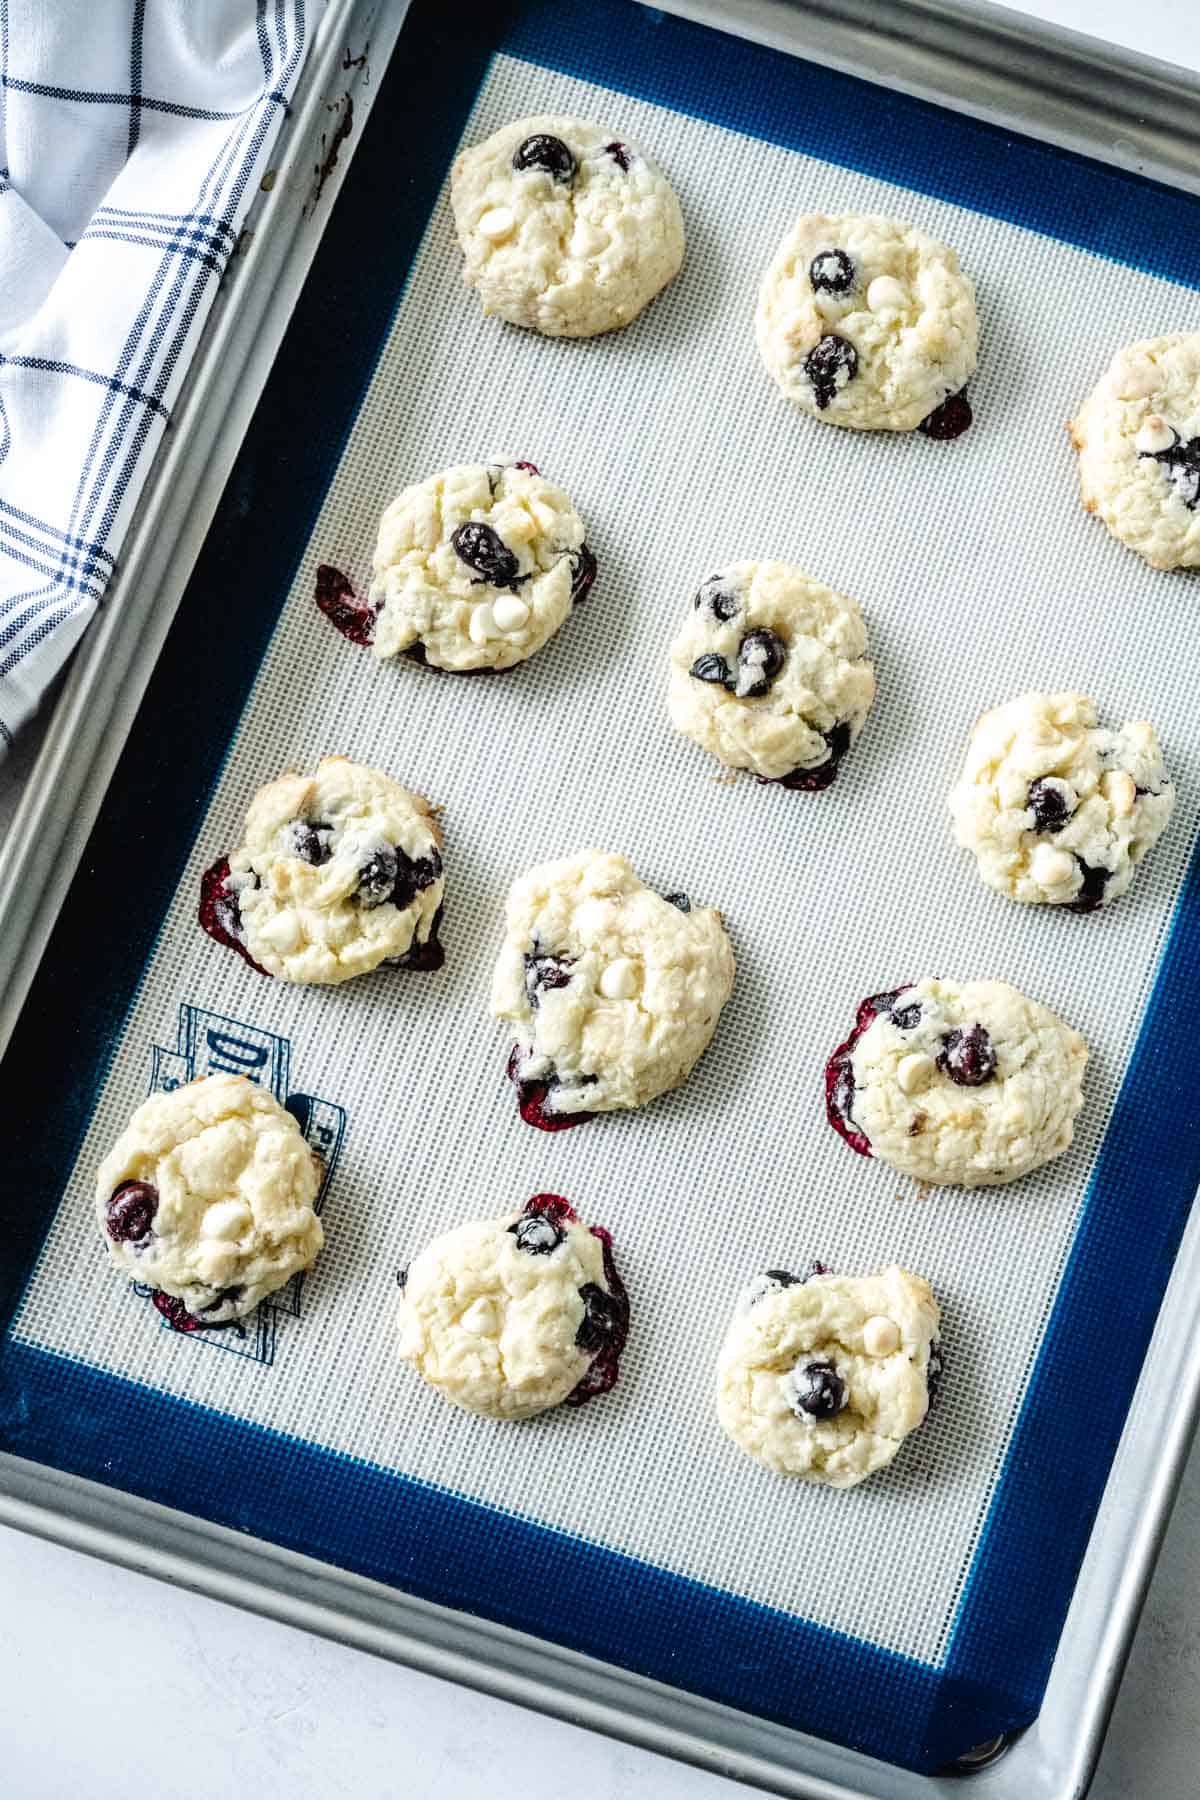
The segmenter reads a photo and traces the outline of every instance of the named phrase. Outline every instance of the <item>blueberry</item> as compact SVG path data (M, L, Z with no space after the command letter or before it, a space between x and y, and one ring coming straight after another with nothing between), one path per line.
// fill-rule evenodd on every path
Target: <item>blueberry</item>
M409 1271L407 1264L396 1272L396 1280L398 1285L402 1291L406 1290Z
M938 1399L944 1367L944 1354L939 1340L934 1340L930 1346L926 1375L929 1403L931 1407Z
M244 929L241 917L239 892L227 886L217 892L212 899L211 910L212 923L215 928L212 933L218 940L231 943L240 950L244 947ZM210 928L202 913L202 921L206 929ZM257 877L251 885L257 887Z
M830 1361L819 1360L794 1369L791 1382L793 1409L815 1419L830 1419L843 1409L846 1403L845 1385Z
M769 1296L798 1283L799 1278L784 1269L770 1269L755 1277L744 1290L739 1303L740 1310L751 1309Z
M688 913L692 910L689 896L683 892L673 892L664 896L666 902L674 906L683 913Z
M231 878L228 858L222 856L202 875L198 920L203 930L217 942L235 950L250 966L263 975L269 973L253 959L246 947L240 909L239 892L230 885ZM258 879L252 873L248 886L258 887Z
M919 431L934 441L950 441L962 435L973 423L973 412L964 391L949 396L923 420L916 426Z
M507 547L494 529L479 521L469 521L456 528L451 537L451 543L460 560L475 572L480 581L496 588L514 588L520 580L520 567L515 554Z
M805 357L804 371L813 389L814 399L818 408L823 410L830 404L837 392L856 375L858 364L857 352L853 344L836 334L825 334Z
M937 1058L938 1067L958 1085L976 1087L984 1084L996 1074L997 1059L989 1033L981 1024L976 1023L965 1029L957 1028L942 1038L942 1047Z
M1082 883L1074 899L1069 905L1068 910L1078 913L1088 913L1100 908L1110 875L1106 869L1090 865L1077 856L1077 861L1082 872Z
M848 1055L831 1068L827 1085L827 1109L831 1122L845 1135L854 1131L852 1116L856 1085L851 1061Z
M115 1242L141 1243L149 1237L159 1201L158 1191L152 1184L140 1181L129 1181L119 1185L110 1196L106 1208L106 1227L108 1236Z
M313 822L297 819L290 826L291 847L295 855L313 866L321 866L330 860L332 853L330 838L332 828L328 822Z
M354 895L359 905L367 909L372 909L387 901L392 895L398 872L398 858L396 850L388 844L380 844L364 861L359 868L358 885Z
M818 1261L813 1261L807 1265L803 1274L798 1275L781 1268L767 1269L753 1284L751 1305L771 1291L787 1288L794 1285L804 1285L815 1276L831 1273L829 1268Z
M435 848L426 856L415 860L396 847L397 868L390 899L393 905L400 908L409 906L418 893L429 887L442 873L442 859Z
M518 147L512 159L512 166L517 171L540 170L550 174L556 181L569 182L573 180L577 166L575 157L564 141L552 135L540 133L526 138Z
M692 677L703 682L728 686L731 680L729 667L724 658L715 653L707 653L697 659L691 667L689 672Z
M585 543L579 550L571 553L572 565L572 575L571 598L574 605L586 598L596 578L598 570L597 558Z
M537 1080L524 1079L519 1072L522 1059L519 1046L514 1045L509 1057L507 1075L517 1088L518 1112L526 1124L548 1132L558 1132L588 1121L593 1115L587 1112L571 1113L555 1110L550 1102L562 1084L553 1066L547 1075ZM576 1086L594 1083L598 1078L594 1075L575 1079Z
M856 272L852 260L845 251L835 248L820 253L812 259L809 270L810 283L814 291L835 294L844 294L850 291L855 282Z
M1200 458L1184 458L1180 456L1168 465L1169 477L1177 498L1190 510L1195 510L1200 503ZM1200 439L1191 441L1200 447Z
M524 982L527 999L531 1008L538 1009L541 991L560 989L570 983L573 960L535 951L524 954Z
M541 1214L524 1216L507 1229L515 1236L517 1247L527 1254L540 1256L553 1253L566 1235L551 1217Z
M921 1019L921 1007L919 1003L914 1003L904 1007L895 1009L891 1012L891 1019L898 1029L905 1031L915 1029Z
M839 721L829 731L822 733L830 753L830 762L835 765L840 762L849 750L851 743L851 729L849 721Z
M786 661L787 646L777 634L768 628L760 628L747 633L741 641L738 656L738 673L736 692L741 697L761 697L767 693Z
M1073 810L1067 796L1059 785L1046 778L1039 778L1031 783L1028 790L1027 802L1034 815L1036 832L1057 833L1067 824Z
M596 1283L586 1283L577 1290L584 1303L585 1311L576 1333L575 1346L591 1355L603 1348L608 1339L616 1333L620 1324L620 1309L609 1294Z
M852 1115L856 1092L852 1056L857 1043L880 1016L894 1016L897 998L912 988L911 982L897 989L882 992L866 998L858 1005L854 1028L848 1039L835 1050L826 1063L824 1074L827 1121L857 1154L868 1156L873 1154L869 1138L855 1123ZM907 1015L911 1008L900 1009Z
M719 622L727 622L735 616L739 609L740 603L736 594L725 584L719 575L714 575L704 582L694 597L693 606L696 610L706 610Z
M779 785L791 790L808 791L822 791L828 788L836 778L840 765L851 745L851 730L848 722L840 721L822 735L829 751L828 759L813 767L796 769L779 780Z
M613 159L625 173L629 170L632 158L632 153L627 145L619 141L613 141L605 146L605 153Z
M439 903L423 940L414 936L408 950L398 956L385 959L385 966L404 968L416 972L436 972L445 965L445 952L439 936L445 907ZM396 903L394 890L392 903Z
M1177 496L1189 510L1195 510L1200 504L1200 437L1184 441L1176 437L1175 442L1164 451L1149 454L1162 466Z
M869 997L860 1008L860 1016L869 1011L868 1024L874 1016L889 1016L903 1029L910 1029L916 1024L919 1017L919 1006L907 1006L898 1010L905 1015L903 1023L899 1015L895 1004L903 993L910 991L907 986L899 989L885 991ZM917 1018L908 1017L913 1011L917 1013Z

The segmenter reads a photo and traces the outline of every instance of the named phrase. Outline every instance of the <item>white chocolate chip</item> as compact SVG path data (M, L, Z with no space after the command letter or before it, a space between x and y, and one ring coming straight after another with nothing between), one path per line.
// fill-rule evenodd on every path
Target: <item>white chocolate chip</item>
M493 1303L489 1296L481 1296L462 1314L459 1322L462 1329L470 1334L478 1336L495 1336L497 1324Z
M499 634L493 608L490 603L484 602L473 607L468 626L469 635L474 644L483 645Z
M221 1240L236 1240L252 1223L252 1215L249 1207L240 1199L230 1199L207 1207L200 1222L200 1232L205 1238Z
M1137 452L1142 455L1156 455L1169 449L1175 441L1176 433L1158 414L1150 414L1146 419L1135 436L1134 445Z
M928 1085L934 1074L935 1066L933 1059L927 1054L916 1052L903 1057L897 1067L897 1079L903 1092L910 1095L923 1090Z
M1049 889L1068 885L1072 881L1075 871L1075 858L1045 842L1035 846L1030 859L1030 873L1039 887Z
M1136 785L1131 776L1123 771L1111 771L1102 776L1101 787L1116 817L1128 816L1133 810L1137 798Z
M303 940L303 933L299 917L293 908L285 908L273 918L268 917L258 928L258 935L271 946L285 956L298 950Z
M621 958L605 967L601 975L599 985L601 994L608 999L630 999L636 994L638 987L638 975L635 963L630 958Z
M516 223L514 214L507 207L497 207L487 211L480 217L477 228L482 235L491 241L498 242L510 234Z
M492 603L492 614L495 625L500 633L518 632L528 621L530 609L525 602L513 595L502 595Z
M908 296L901 283L891 276L883 275L872 280L867 290L866 297L868 308L873 312L902 309L908 304Z
M863 1347L867 1355L877 1357L890 1355L899 1347L901 1336L899 1328L894 1320L882 1315L876 1315L867 1319L863 1328Z

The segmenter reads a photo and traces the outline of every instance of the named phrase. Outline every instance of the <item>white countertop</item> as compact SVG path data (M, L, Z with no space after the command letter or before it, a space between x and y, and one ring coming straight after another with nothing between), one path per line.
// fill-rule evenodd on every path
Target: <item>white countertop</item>
M211 1800L264 1791L294 1800L487 1800L514 1794L532 1800L588 1795L594 1800L733 1800L733 1784L0 1528L0 1791L16 1800L124 1800L141 1792L201 1794ZM1196 1800L1200 1778L1200 1444L1185 1476L1092 1793L1094 1800ZM1031 0L1019 9L1200 70L1195 0ZM34 729L0 771L0 834L37 749Z

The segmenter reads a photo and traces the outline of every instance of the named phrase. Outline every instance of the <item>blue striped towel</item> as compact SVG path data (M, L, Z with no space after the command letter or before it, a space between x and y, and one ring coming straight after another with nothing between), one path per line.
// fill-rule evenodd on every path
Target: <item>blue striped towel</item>
M266 164L324 0L52 0L0 0L0 757L77 644L112 578L130 517L170 416L220 278Z

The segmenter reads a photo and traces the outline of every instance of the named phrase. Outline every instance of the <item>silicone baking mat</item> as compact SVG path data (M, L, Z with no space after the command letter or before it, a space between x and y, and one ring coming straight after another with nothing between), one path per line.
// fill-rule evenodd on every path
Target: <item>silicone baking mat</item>
M538 2L505 19L417 7L96 831L5 1071L36 1123L15 1150L33 1263L14 1309L0 1367L0 1445L248 1530L719 1699L924 1769L1035 1713L1089 1526L1200 1167L1186 1079L1200 985L1186 882L1200 787L1195 583L1149 570L1082 513L1063 422L1120 343L1197 320L1200 203L849 79L634 7ZM486 997L507 885L527 865L592 843L624 850L648 882L722 907L738 953L738 983L712 1048L683 1090L646 1110L549 1137L520 1124ZM104 1262L90 1210L93 1167L143 1093L218 1066L242 1068L294 1103L330 1163L319 1265L236 1334L178 1336ZM821 1066L864 995L928 973L1009 978L1077 1024L1092 1046L1086 1104L1070 1154L1008 1190L925 1192L849 1152L823 1122ZM194 921L200 871L233 843L255 787L332 749L380 766L445 805L448 965L436 976L387 971L330 991L272 983L203 936ZM576 499L601 568L594 593L542 655L505 681L458 681L356 652L314 609L315 569L328 561L364 586L379 511L400 486L442 465L494 456L533 459ZM759 366L751 326L760 271L795 215L814 209L898 212L955 245L978 287L983 343L971 432L953 444L827 430L787 408ZM679 191L689 234L684 273L633 328L589 343L547 342L484 319L463 287L444 186L454 151L517 114L559 111L604 119L659 158ZM928 1275L944 1308L944 1399L892 1468L851 1494L772 1479L723 1440L712 1405L713 1363L739 1285L760 1268L816 1258L850 1271L897 1260ZM615 1394L516 1428L454 1414L396 1360L395 1271L437 1230L550 1188L613 1230L635 1324ZM1154 718L1180 791L1173 824L1125 900L1089 919L1004 904L949 838L944 797L975 715L1028 686L1082 688L1117 718ZM868 727L833 788L815 796L725 779L665 718L666 647L696 584L716 566L753 555L787 557L861 600L881 687Z

